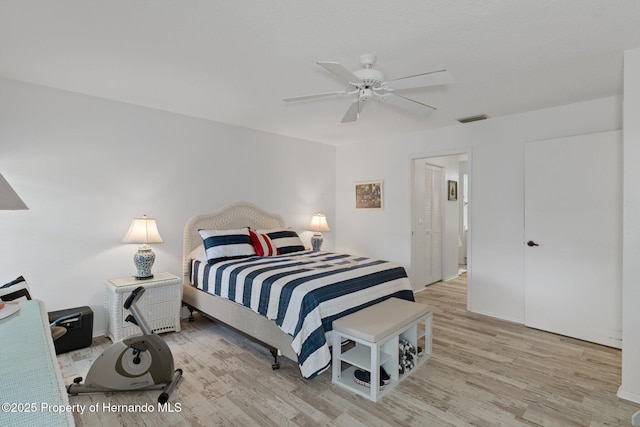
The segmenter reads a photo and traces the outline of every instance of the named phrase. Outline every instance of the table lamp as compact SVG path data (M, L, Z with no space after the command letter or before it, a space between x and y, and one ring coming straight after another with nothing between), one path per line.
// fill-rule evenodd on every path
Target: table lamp
M331 231L326 219L325 215L321 213L317 213L313 215L311 220L307 228L307 231L315 232L311 238L312 249L315 251L319 251L322 245L323 241L322 232L327 232Z
M148 279L153 277L151 270L155 260L155 255L148 243L164 243L160 235L157 228L156 220L143 215L143 218L134 218L131 223L130 228L122 240L122 243L142 243L134 257L134 261L137 271L136 279Z

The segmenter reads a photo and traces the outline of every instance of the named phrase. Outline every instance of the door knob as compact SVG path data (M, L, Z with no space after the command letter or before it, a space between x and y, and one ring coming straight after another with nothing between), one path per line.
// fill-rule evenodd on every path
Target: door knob
M530 247L539 246L539 244L535 243L535 242L531 240L527 242L527 245Z

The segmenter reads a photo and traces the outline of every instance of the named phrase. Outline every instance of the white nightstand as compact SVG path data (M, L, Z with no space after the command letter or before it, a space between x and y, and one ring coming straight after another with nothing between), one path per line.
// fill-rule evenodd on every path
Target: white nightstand
M155 333L159 333L171 331L180 331L180 312L182 296L182 284L180 278L169 273L157 273L152 279L138 280L131 276L107 280L105 283L106 287L105 303L107 327L107 334L114 342L135 334L141 333L140 328L132 323L124 321L129 314L129 310L124 309L123 304L133 290L140 286L145 287L145 292L137 304L149 325Z

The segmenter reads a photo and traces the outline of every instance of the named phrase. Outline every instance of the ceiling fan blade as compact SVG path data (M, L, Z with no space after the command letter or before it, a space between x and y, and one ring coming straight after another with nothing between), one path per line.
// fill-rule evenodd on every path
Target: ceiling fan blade
M358 83L362 81L338 62L329 62L319 61L316 63L348 83Z
M357 100L353 101L343 118L341 122L343 123L356 121L359 117L361 107L361 103L359 99L355 99Z
M416 88L437 85L448 84L454 81L449 71L443 70L439 71L435 71L391 80L388 81L389 89L396 90Z
M348 94L348 92L346 91L335 91L331 92L321 93L301 96L296 97L284 98L283 101L287 102L304 100L317 98Z
M436 110L436 108L405 97L393 94L386 94L381 97L382 101L417 114L428 114Z

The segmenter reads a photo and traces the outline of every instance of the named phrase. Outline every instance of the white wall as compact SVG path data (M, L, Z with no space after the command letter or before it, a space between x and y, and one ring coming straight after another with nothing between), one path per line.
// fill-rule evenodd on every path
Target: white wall
M624 167L623 260L623 288L622 293L623 317L622 326L623 330L622 353L622 384L619 390L619 396L640 403L640 325L640 247L640 166L640 107L640 48L625 52L624 63L624 149L623 159Z
M166 243L152 246L157 256L154 272L166 271L181 276L182 238L184 224L193 215L211 211L237 200L253 202L267 210L281 213L296 230L303 231L313 213L320 211L326 214L331 225L335 224L335 147L274 135L154 110L7 80L0 79L0 171L29 207L29 211L0 211L0 284L24 274L35 297L44 300L49 311L87 305L94 310L94 334L104 334L103 295L104 280L134 274L133 256L138 246L119 243L133 218L145 214L157 218L159 230ZM325 233L324 249L332 250L334 233ZM304 232L300 235L308 242L311 233Z
M336 249L393 260L411 268L411 185L410 158L436 156L451 150L470 150L470 269L469 308L473 311L519 322L524 322L524 266L523 143L527 141L621 129L621 97L611 97L602 99L412 134L395 137L393 141L381 140L337 147L336 225ZM384 179L385 207L383 211L366 212L354 210L353 193L353 182L371 179Z

